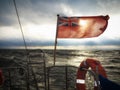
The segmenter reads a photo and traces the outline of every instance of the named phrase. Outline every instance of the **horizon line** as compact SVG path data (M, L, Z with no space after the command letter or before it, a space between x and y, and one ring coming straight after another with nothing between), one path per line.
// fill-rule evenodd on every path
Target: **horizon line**
M83 46L57 46L56 50L59 50L57 49L62 50L120 50L120 46L112 45L105 45L99 46L101 45L97 45L93 46L95 45L91 46L81 45ZM54 46L28 46L27 48L28 50L33 49L48 49L52 50L53 49L54 51ZM23 46L15 46L17 47L13 46L14 47L10 46L12 47L0 47L0 49L27 49Z

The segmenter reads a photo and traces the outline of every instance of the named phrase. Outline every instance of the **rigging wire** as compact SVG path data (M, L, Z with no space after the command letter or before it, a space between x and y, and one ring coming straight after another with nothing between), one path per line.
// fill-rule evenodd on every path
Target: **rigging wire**
M23 30L20 19L17 8L15 0L13 0L14 6L15 6L16 16L17 14L18 22L20 27L20 31L21 31L24 44L26 52L27 56L28 55L28 51L27 46L24 35Z
M17 8L15 0L13 0L14 5L17 17L20 28L20 32L21 31L24 44L27 58L26 57L27 65L27 90L30 90L29 83L29 65L28 65L30 61L28 50L27 46L24 35L22 27L20 20L20 19Z
M29 57L29 52L28 52L27 44L26 45L25 36L24 36L23 28L22 28L22 25L20 20L19 13L18 13L18 9L17 8L15 0L13 0L14 6L15 7L16 15L17 15L18 23L19 23L20 29L22 34L23 42L24 42L25 50L26 50L26 56L27 56L27 59L26 60L27 60L27 90L30 90L30 88L29 85L30 85L29 80L30 78L29 78L30 72L29 71L31 69L32 70L32 74L33 74L35 82L36 81L36 90L39 90L38 85L37 85L37 80L35 76L35 74L33 70L32 67L30 69L29 64L30 64L30 57ZM45 83L45 86L46 86L46 83ZM47 75L45 74L45 76ZM45 90L47 89L45 88ZM44 67L45 68L45 67ZM46 71L45 72L46 72ZM46 79L45 79L46 80ZM46 81L45 81L46 82Z

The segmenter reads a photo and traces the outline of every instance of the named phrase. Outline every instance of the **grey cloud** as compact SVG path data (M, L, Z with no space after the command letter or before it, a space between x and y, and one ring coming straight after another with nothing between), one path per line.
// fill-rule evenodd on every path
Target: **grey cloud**
M29 22L41 24L49 22L51 22L56 19L55 16L60 13L60 14L65 12L62 11L64 11L61 5L62 4L64 3L59 1L53 2L53 0L49 1L50 0L35 0L37 1L32 0L28 1L30 0L23 1L25 0L20 0L18 1L16 0L16 2L18 10L20 17L22 23L26 23Z
M11 14L7 15L1 15L0 18L0 24L1 28L3 26L9 26L16 25L17 22L18 24L17 19L17 17Z
M74 40L76 41L67 40L69 41L65 40L58 40L58 45L66 46L75 45L73 46L86 45L90 46L97 45L115 45L120 46L120 41L118 38L117 40L111 39L103 39L99 41L97 39L96 41L91 39L87 40L88 39L83 39L81 40Z
M17 18L15 14L15 10L13 6L13 3L9 2L10 0L1 0L1 2L0 2L0 26L10 26L16 24L16 20L17 20ZM11 1L13 1L11 0Z
M119 13L120 5L120 0L98 0L97 3L100 8L100 10L99 8L100 12L105 12L111 14L115 14L113 13L117 14L118 13L119 15L120 11Z
M5 40L0 40L0 48L4 48L9 47L7 48L12 47L21 47L21 46L25 47L23 40L17 39L19 40L7 40L3 41ZM54 41L45 41L41 42L37 41L32 41L30 42L26 41L27 48L29 46L53 46L54 45Z
M120 0L75 0L77 1L73 0L16 0L16 4L17 4L18 11L22 25L24 25L27 23L41 24L56 23L56 16L57 14L64 15L70 15L74 14L79 13L83 15L96 14L100 14L104 13L111 14L117 14L119 13L120 5L119 6ZM17 19L15 12L15 9L12 0L1 0L0 3L0 26L12 26L18 24ZM80 43L82 42L65 42L67 41L62 42L62 41L57 43L60 45L92 45L120 45L120 40L110 40L106 39L99 42L100 43L93 41L87 41ZM39 45L48 45L47 41L45 42L40 42ZM50 40L49 45L54 45L53 43L54 41L51 42L51 41ZM5 45L8 43L0 41L2 45L5 43ZM35 42L31 42L35 45L36 44ZM11 45L14 44L16 43L11 43ZM8 40L7 42L9 43ZM38 43L37 44L38 46Z
M43 24L51 22L55 22L56 20L56 16L57 14L64 15L71 15L77 13L81 13L83 15L87 15L91 14L96 13L96 14L104 12L115 12L117 13L120 7L120 5L118 5L119 0L86 0L75 0L77 1L71 0L16 0L16 3L18 10L21 21L23 24L30 23ZM15 20L17 20L14 7L12 0L2 0L2 4L1 2L0 7L3 7L0 10L2 18L2 20L0 16L1 23L0 24L3 25L12 25L18 22Z
M101 41L103 45L120 45L120 40L111 40L105 39L107 40L103 40Z

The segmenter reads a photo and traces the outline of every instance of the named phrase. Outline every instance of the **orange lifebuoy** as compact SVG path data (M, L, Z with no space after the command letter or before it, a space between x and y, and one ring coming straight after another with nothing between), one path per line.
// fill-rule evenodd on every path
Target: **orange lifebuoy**
M86 90L85 79L87 71L88 70L84 70L80 69L83 68L88 69L90 66L93 72L94 70L94 72L99 74L106 78L107 77L106 73L104 69L101 65L100 62L94 59L87 59L84 61L82 61L78 70L77 73L76 86L77 90ZM98 86L94 85L94 90L98 90ZM96 72L96 68L97 66L97 70Z
M3 74L1 68L0 71L0 84L1 86L4 82L4 79Z

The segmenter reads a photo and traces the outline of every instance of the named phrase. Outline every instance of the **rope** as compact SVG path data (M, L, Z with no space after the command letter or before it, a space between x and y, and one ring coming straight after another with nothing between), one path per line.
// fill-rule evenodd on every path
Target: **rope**
M27 46L24 35L23 30L19 16L18 11L15 0L13 0L13 2L14 4L17 17L20 28L20 29L22 36L25 48L26 52L26 55L28 55L28 51Z
M94 75L94 77L96 81L97 87L98 85L98 90L102 90L101 89L99 81L98 74L96 73L92 70L86 69L87 68L82 68L80 69L88 71L93 77Z
M27 62L27 90L30 90L29 83L29 67L28 63L30 62L30 59L28 55L28 51L27 46L24 35L22 27L19 16L16 4L15 0L13 0L14 5L17 17L20 28L20 30L22 35L23 41L25 48L27 59L26 58Z

